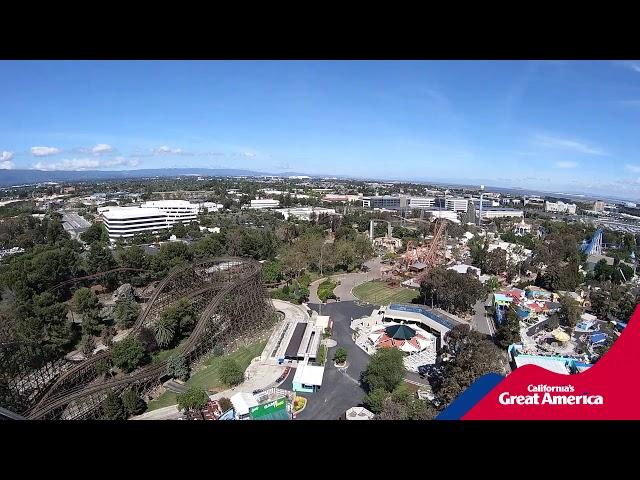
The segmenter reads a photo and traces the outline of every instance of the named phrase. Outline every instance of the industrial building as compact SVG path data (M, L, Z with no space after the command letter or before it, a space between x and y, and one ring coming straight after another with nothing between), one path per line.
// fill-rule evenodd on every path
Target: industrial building
M563 202L562 201L554 202L545 201L545 211L548 212L561 213L576 214L576 205Z

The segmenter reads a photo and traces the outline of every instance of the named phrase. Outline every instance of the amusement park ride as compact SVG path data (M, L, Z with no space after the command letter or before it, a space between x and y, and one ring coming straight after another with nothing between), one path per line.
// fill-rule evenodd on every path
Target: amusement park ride
M387 281L390 286L399 286L403 276L408 276L412 266L418 264L421 270L418 275L414 277L415 281L419 283L428 273L433 268L446 262L446 220L442 219L438 219L434 221L434 235L428 245L424 246L417 246L412 240L407 243L406 252L400 257L394 266L387 271L389 275Z

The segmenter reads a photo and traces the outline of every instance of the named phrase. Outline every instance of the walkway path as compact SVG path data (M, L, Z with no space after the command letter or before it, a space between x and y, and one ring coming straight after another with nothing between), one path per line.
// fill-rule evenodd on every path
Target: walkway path
M211 395L210 398L217 399L224 397L228 398L236 393L241 392L251 393L256 390L277 386L276 382L283 372L286 367L281 365L276 365L269 363L264 363L265 359L261 356L254 359L247 368L245 372L245 381L241 384L233 388ZM309 316L306 309L302 306L296 305L280 300L272 300L274 307L285 314L285 321L308 321ZM177 420L181 415L177 408L176 404L171 406L157 409L132 418L132 420ZM273 334L263 352L267 352L274 347L273 340Z
M335 281L339 281L340 285L335 288L334 292L341 301L351 301L357 299L352 293L352 289L356 286L361 284L381 277L380 269L382 264L380 256L365 262L365 266L369 269L367 272L360 272L332 275L331 278ZM309 287L309 303L314 304L322 303L317 295L318 287L326 277L312 282Z

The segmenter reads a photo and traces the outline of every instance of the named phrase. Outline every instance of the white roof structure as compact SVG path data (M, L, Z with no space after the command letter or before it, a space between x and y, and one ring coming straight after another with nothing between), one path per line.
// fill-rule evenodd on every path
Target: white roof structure
M243 392L239 392L230 397L230 400L235 410L238 415L245 415L249 414L250 408L260 405L259 404L253 395L249 393Z
M324 315L318 315L315 320L316 326L323 329L328 328L330 319L330 316Z
M324 370L324 366L320 366L310 365L304 363L300 363L296 369L296 372L293 379L293 383L302 384L312 386L320 386L322 385Z
M525 365L536 365L550 371L561 374L569 375L570 371L566 365L564 360L553 359L552 357L546 358L538 356L532 356L518 355L514 358L517 368L519 368Z
M197 204L193 204L188 201L184 200L159 200L155 201L147 201L140 205L144 208L195 208L199 206Z
M448 270L453 270L457 272L463 274L468 272L466 271L470 268L479 275L481 275L481 270L477 267L469 265L464 264L460 264L458 265L454 265L450 267L448 267Z
M346 420L372 420L375 415L370 411L363 407L352 407L346 411Z
M120 220L154 216L158 216L165 217L165 213L156 208L123 207L108 207L107 209L101 212L104 218L108 220Z

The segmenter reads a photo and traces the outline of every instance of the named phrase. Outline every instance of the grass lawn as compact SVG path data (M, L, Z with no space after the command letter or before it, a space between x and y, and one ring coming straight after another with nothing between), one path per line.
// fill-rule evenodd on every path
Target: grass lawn
M411 301L419 296L419 292L415 290L404 287L391 288L383 281L373 281L367 282L355 287L353 291L354 296L363 301L376 305L386 305L392 303L411 303Z
M206 360L203 368L193 375L186 383L189 386L198 386L206 390L215 389L223 390L229 388L221 382L218 376L218 371L223 360L227 358L230 358L236 361L242 370L246 370L252 359L260 355L266 345L266 341L261 341L238 349L228 355L220 357L211 357ZM149 411L176 404L177 402L175 393L167 391L156 399L149 402L147 411Z
M160 351L153 354L152 359L152 363L158 363L168 359L173 353L178 351L185 344L188 339L186 336L177 346L171 349L165 350Z

